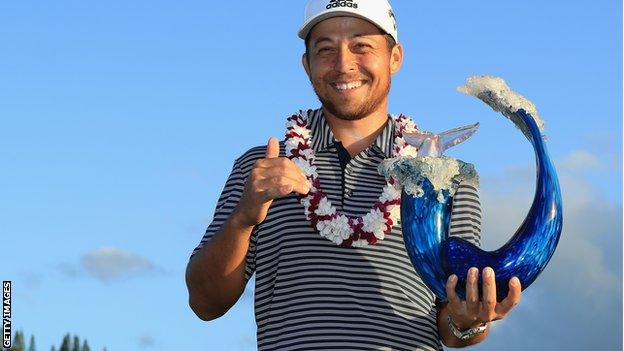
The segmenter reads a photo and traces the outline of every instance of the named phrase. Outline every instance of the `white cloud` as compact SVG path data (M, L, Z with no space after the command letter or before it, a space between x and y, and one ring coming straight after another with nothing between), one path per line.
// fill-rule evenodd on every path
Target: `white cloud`
M109 247L106 247L95 250L84 255L81 259L81 264L88 274L97 279L104 282L109 282L116 279L148 273L157 271L154 266L147 258L118 249Z
M602 168L602 163L598 157L598 156L586 150L576 150L565 157L558 162L556 162L557 169L568 170L593 170Z

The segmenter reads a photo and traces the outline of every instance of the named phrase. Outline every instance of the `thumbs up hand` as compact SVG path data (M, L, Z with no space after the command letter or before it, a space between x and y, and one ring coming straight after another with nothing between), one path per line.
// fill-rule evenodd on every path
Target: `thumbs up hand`
M241 199L234 212L241 225L250 227L261 223L265 220L268 210L274 199L284 197L293 192L305 195L310 191L310 185L304 173L296 164L286 157L279 157L279 141L275 138L271 137L268 142L265 158L257 160L254 165L246 182Z

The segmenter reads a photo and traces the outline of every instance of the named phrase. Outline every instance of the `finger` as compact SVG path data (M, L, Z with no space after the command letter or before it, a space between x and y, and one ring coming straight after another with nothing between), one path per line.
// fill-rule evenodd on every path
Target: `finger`
M520 302L521 296L521 285L520 281L517 277L513 277L509 282L509 291L507 297L497 305L496 310L497 314L503 317L507 314Z
M281 174L277 174L270 177L263 178L263 177L258 178L256 182L256 189L259 191L266 190L270 188L278 187L288 185L292 185L292 191L297 191L301 190L302 192L307 193L310 189L309 182L305 179L300 179L297 175Z
M482 288L483 292L482 299L480 315L480 320L484 322L492 321L497 317L495 309L497 304L496 295L496 289L495 274L492 268L486 267L483 271L482 278Z
M279 143L277 139L273 137L271 137L268 142L266 152L266 158L277 158L279 155Z
M466 304L467 310L469 315L476 317L479 312L479 307L478 282L478 276L479 270L475 267L469 268L466 284Z
M293 191L304 195L308 193L310 189L307 183L292 179L286 176L278 176L275 177L258 180L256 184L256 188L262 195L262 201L264 202L289 195Z
M297 181L304 183L307 181L307 177L303 173L293 162L285 158L274 158L276 159L268 159L260 165L256 171L256 179L263 179L277 177L284 175ZM293 165L289 165L290 162ZM284 159L284 161L280 160Z
M295 182L291 191L292 192L293 191L298 193L302 195L307 195L310 191L310 184L307 180L303 182Z
M291 193L293 189L292 185L284 185L282 186L272 187L265 190L259 192L258 195L262 202L266 202L271 201L278 198L284 197Z
M307 180L307 176L305 173L296 163L289 159L286 159L286 167L293 173L299 174L304 180Z
M458 296L455 291L458 279L456 275L453 274L448 278L446 286L446 292L449 303L452 310L458 312L462 310L462 301Z
M254 166L254 168L259 169L276 169L280 174L284 172L289 172L298 174L303 180L307 179L306 175L301 168L296 165L293 161L285 157L277 157L273 158L267 158L258 160Z

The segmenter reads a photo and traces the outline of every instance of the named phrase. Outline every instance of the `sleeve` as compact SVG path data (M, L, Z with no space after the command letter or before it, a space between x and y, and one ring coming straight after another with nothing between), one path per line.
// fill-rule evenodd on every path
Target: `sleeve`
M453 206L451 216L449 235L465 239L474 244L480 247L481 239L481 206L479 198L478 189L469 184L460 183L453 199Z
M217 203L211 223L208 226L200 242L192 252L190 258L192 258L215 234L229 217L239 202L243 192L247 176L243 171L240 164L240 158L234 162L232 170L225 184ZM250 243L245 262L245 284L255 272L255 247L256 229L254 228L250 239Z

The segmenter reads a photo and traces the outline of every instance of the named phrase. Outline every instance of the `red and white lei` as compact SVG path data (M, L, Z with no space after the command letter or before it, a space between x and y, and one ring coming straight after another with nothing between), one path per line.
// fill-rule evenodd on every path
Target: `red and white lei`
M299 195L300 203L304 206L306 218L310 221L313 227L319 231L320 235L339 245L346 247L352 246L359 247L375 244L391 231L393 224L397 223L400 215L400 204L401 190L394 178L390 179L384 187L381 196L368 213L360 217L351 216L338 212L321 189L317 171L314 165L315 156L312 147L312 140L309 114L301 110L298 115L294 115L287 119L287 127L285 145L286 156L303 170L311 184L310 192L306 195ZM417 128L412 120L404 116L392 117L395 124L394 144L392 157L407 156L416 156L416 149L412 146L407 144L403 137L403 132L413 132Z

